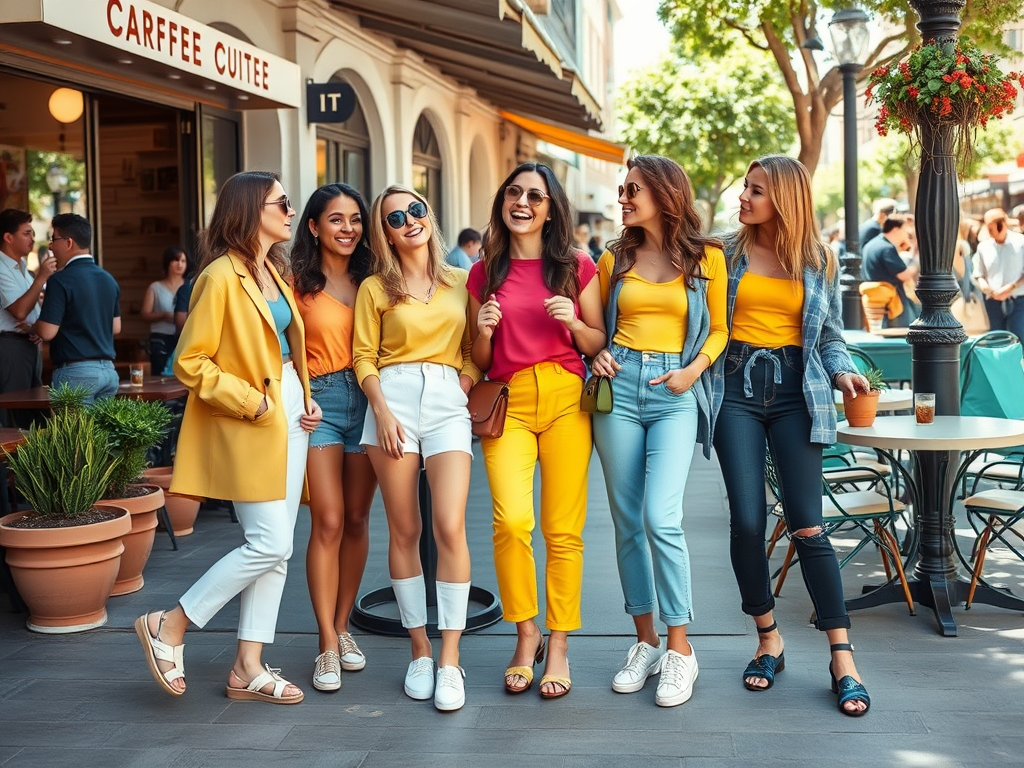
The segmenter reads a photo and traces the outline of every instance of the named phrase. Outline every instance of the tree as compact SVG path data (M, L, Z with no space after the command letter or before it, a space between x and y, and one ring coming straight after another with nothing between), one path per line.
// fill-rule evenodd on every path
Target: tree
M659 154L672 158L685 168L694 186L695 195L709 203L713 213L722 193L744 173L750 161L765 153L786 151L793 143L794 133L793 118L785 91L765 57L754 55L739 56L728 62L713 62L699 66L671 53L623 85L620 91L617 109L620 139L644 154Z
M800 47L809 37L816 37L819 13L849 6L848 0L661 0L659 15L688 56L719 59L734 55L737 48L748 46L771 54L791 95L800 145L799 158L813 175L820 157L822 138L828 116L842 98L842 77L837 65L830 60L822 73L812 51ZM889 32L869 53L859 78L863 80L879 64L903 55L921 40L915 25L918 18L906 0L860 0L859 5L874 16L875 26ZM1020 19L1024 14L1024 0L969 0L963 15L962 32L976 41L983 49L1007 52L1001 36L1005 22Z

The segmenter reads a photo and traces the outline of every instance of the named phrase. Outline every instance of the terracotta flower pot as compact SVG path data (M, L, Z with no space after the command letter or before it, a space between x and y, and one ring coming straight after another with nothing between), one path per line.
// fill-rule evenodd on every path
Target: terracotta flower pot
M867 427L872 425L875 419L880 391L872 390L867 393L859 393L854 399L845 393L843 397L845 417L851 427Z
M131 488L144 488L150 492L145 495L116 499L104 499L99 503L121 507L128 510L131 516L131 530L123 539L125 549L111 596L118 596L138 591L144 584L143 571L151 553L158 521L156 511L164 505L164 491L156 485L132 485Z
M13 528L8 525L28 513L18 512L0 518L0 544L6 548L6 558L16 586L30 611L27 627L33 631L52 634L78 632L104 625L107 621L106 602L117 576L124 547L122 539L132 528L128 511L112 505L96 505L100 508L121 513L115 518L102 522L62 528Z
M168 492L174 468L168 466L149 468L143 472L143 479L146 483L150 483L160 486L165 492L164 501L175 537L190 535L193 531L202 498Z

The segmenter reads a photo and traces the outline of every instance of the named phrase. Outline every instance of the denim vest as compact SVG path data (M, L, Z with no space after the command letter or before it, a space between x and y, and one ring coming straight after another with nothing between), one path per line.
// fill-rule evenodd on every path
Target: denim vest
M695 279L695 288L686 287L687 297L687 325L685 341L681 356L685 366L695 359L709 335L710 327L710 317L707 301L707 280ZM698 411L697 441L702 445L705 458L710 458L715 415L711 407L712 382L709 366L694 383L691 388L696 400ZM608 331L607 339L610 346L617 330L618 297L624 282L620 279L611 287L608 304L605 310L605 324Z
M805 400L812 422L810 442L829 445L835 442L837 421L833 395L832 379L836 374L856 370L850 357L842 333L842 326L838 272L832 280L827 279L825 270L804 268L803 275L804 302L802 312L803 375ZM729 270L727 312L727 321L731 332L736 295L740 281L748 266L748 256L742 253L734 266L735 241L727 241L725 251ZM716 418L724 398L725 386L724 369L726 354L721 354L712 367L712 407Z

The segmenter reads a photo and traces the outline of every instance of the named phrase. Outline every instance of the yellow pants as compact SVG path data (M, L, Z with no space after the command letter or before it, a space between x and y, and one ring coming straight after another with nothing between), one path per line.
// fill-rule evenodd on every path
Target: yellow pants
M592 448L590 415L578 409L583 380L554 363L542 363L516 373L510 381L510 398L503 436L481 441L493 503L494 554L497 578L505 620L516 623L539 615L536 570L531 537L535 524L534 497L534 473L539 459L541 476L541 529L546 545L546 625L549 630L571 631L581 627L580 607L583 564L582 533L586 516L588 472Z

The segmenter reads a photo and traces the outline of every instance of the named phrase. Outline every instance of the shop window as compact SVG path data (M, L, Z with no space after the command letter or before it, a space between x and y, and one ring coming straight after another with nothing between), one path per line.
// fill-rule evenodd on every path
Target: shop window
M442 186L441 175L442 161L438 142L432 127L426 117L421 115L415 128L413 142L412 185L414 190L426 198L439 222L443 222L442 203Z
M373 192L370 186L370 136L364 113L357 99L355 110L350 118L343 123L319 125L317 131L317 185L340 182L348 184L361 192L369 200L373 198ZM343 78L333 77L332 82L344 82Z
M204 108L202 116L202 168L203 214L204 226L210 222L220 189L225 181L240 170L239 120L237 116L230 113L217 114Z

